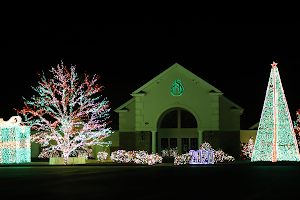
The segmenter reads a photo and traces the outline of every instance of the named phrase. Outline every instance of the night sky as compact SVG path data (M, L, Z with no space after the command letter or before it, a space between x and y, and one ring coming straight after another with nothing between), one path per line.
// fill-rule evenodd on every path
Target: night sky
M100 93L111 101L111 125L112 129L118 129L118 115L113 111L132 97L129 94L174 64L178 63L223 92L226 97L245 109L244 113L241 117L241 129L247 129L254 124L259 121L262 109L271 68L270 64L274 61L278 63L278 67L291 115L292 121L296 119L295 111L300 108L300 99L298 91L299 57L299 41L300 33L299 24L282 18L275 19L271 16L264 18L256 18L249 15L227 17L227 15L212 15L208 16L186 12L184 16L179 11L164 15L159 12L144 11L134 15L99 15L80 17L72 15L68 17L24 17L2 22L1 52L1 93L0 116L6 120L16 114L13 108L23 108L23 96L28 99L35 93L30 86L37 86L39 79L37 71L48 73L51 67L56 67L62 59L64 63L69 69L71 64L76 65L77 73L99 74L100 78L98 83L105 86L105 90Z

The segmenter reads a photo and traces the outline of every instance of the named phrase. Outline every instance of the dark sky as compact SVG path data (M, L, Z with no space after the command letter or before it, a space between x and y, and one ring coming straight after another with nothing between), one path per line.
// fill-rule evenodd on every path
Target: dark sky
M1 52L1 93L0 116L6 120L17 113L12 108L22 108L23 104L22 96L28 99L35 93L30 86L37 86L39 79L36 71L49 71L51 66L55 67L62 60L66 66L75 65L78 73L100 74L99 85L105 85L105 90L101 93L111 101L111 112L112 128L118 129L118 115L112 111L131 98L129 94L175 63L178 63L223 92L225 96L245 109L244 113L241 117L241 128L246 129L259 121L262 109L272 61L277 62L292 119L296 120L295 111L300 108L297 77L299 73L298 59L300 54L299 45L300 30L298 22L294 22L280 18L274 20L272 16L264 18L255 18L250 15L227 17L227 15L212 15L208 16L195 14L191 15L175 12L171 14L157 16L157 13L148 12L143 15L117 15L101 16L96 14L91 17L52 17L44 18L34 17L29 19L21 17L14 20L2 22Z

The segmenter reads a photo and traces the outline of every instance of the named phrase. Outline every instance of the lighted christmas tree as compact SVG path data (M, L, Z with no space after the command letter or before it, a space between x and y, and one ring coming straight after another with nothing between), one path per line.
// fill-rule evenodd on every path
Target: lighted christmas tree
M22 110L14 109L24 117L23 124L30 126L38 132L30 137L32 142L40 143L43 149L39 157L63 155L65 164L67 163L68 157L79 149L88 150L89 146L104 144L103 139L109 136L112 131L106 127L109 122L105 122L109 117L109 102L105 99L101 101L98 99L102 96L95 96L103 87L95 83L100 77L95 75L91 78L85 74L85 78L79 84L77 73L75 73L75 66L71 66L70 73L62 63L56 67L49 71L55 75L53 79L47 80L44 75L42 76L38 73L41 79L37 88L31 87L38 93L38 97L32 95L30 102L23 97L25 106Z
M281 161L299 161L299 152L297 142L292 123L287 103L277 67L277 63L273 62L269 80L262 112L258 129L252 157L251 162L260 161L270 161L274 162Z
M253 137L252 135L249 139L248 143L244 144L246 145L242 145L243 147L244 148L240 151L242 152L241 155L242 158L244 159L248 158L246 159L251 159L252 157L254 145L253 138Z

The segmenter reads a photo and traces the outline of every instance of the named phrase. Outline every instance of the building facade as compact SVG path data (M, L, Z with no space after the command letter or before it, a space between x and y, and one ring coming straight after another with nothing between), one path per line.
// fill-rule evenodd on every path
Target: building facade
M210 143L214 149L221 149L225 152L235 157L239 157L240 153L240 116L245 110L231 101L224 96L222 92L180 65L176 63L130 94L133 97L115 110L119 115L118 145L117 149L134 150L146 150L150 152L161 154L161 149L178 147L178 154L186 153L191 149L198 149L201 144L206 141Z

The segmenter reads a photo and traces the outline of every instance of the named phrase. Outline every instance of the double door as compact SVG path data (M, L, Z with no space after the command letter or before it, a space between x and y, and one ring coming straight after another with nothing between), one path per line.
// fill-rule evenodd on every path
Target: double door
M197 150L199 149L198 142L198 138L180 138L179 142L177 138L161 138L161 150L165 149L176 148L177 146L178 150L179 155L180 154L184 154L189 153L189 150L194 149L192 150Z

